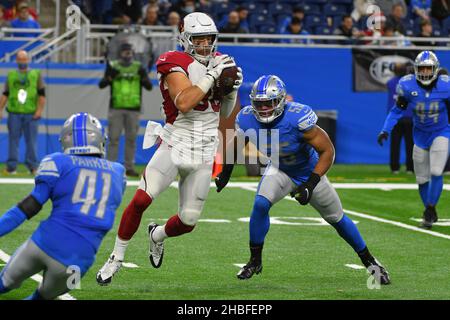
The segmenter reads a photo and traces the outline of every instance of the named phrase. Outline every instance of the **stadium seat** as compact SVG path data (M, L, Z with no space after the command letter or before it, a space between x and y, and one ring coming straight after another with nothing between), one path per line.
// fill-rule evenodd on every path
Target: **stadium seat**
M241 5L244 7L248 9L250 13L260 13L263 11L268 9L264 3L254 2L245 2Z
M264 14L252 14L249 19L249 22L250 30L257 30L259 26L270 24L276 25L275 24L272 17L273 16L271 16Z
M332 35L333 33L333 29L327 26L318 26L314 28L314 34L321 35Z
M291 5L284 3L271 3L268 7L268 11L273 15L287 14L291 14L292 10L292 9Z
M212 10L211 10L213 14L217 16L225 14L227 14L232 10L236 8L236 4L227 2L219 2L221 3L215 2L217 3L213 3Z
M313 28L320 26L328 26L326 17L325 16L315 15L309 15L305 17L304 27L311 30Z
M442 26L442 30L445 36L446 35L450 35L450 17L449 17L444 20L443 19Z
M275 24L266 24L258 27L258 29L259 33L264 34L276 34L277 32L277 28Z
M327 16L333 16L337 15L341 16L347 14L347 10L345 6L341 5L332 4L328 4L323 7L323 14Z
M353 0L330 0L329 2L333 3L334 4L338 4L353 5Z
M303 2L306 4L315 4L322 5L327 3L329 1L327 0L304 0Z
M306 15L320 15L322 13L319 5L309 4L305 4L303 7L304 11Z

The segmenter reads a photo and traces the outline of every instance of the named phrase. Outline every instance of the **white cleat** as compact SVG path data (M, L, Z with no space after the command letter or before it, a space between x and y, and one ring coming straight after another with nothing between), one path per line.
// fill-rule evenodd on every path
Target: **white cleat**
M105 286L111 283L112 277L120 270L123 261L117 260L116 260L114 255L111 255L108 260L104 265L98 272L96 278L98 284L104 286Z
M152 235L154 231L158 225L156 223L152 223L148 226L149 246L149 259L151 263L151 265L155 268L159 268L161 265L163 260L164 252L164 243L162 242L155 242L152 237Z

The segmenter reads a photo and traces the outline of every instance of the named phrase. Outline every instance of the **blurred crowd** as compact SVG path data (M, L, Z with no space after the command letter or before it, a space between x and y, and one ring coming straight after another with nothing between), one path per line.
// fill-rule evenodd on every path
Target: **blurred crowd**
M185 15L195 11L208 13L215 20L220 32L234 34L250 33L304 35L333 35L346 36L345 40L333 41L339 44L378 44L398 46L423 45L438 45L439 41L429 40L410 42L404 36L430 38L448 37L450 32L450 0L279 0L275 1L267 0L100 0L73 0L94 24L117 24L121 25L136 24L151 26L177 26ZM35 10L31 8L26 0L0 0L0 26L10 26L14 28L39 28L38 17ZM304 37L293 40L289 39L279 41L304 43L325 42L324 40L314 40ZM368 41L360 38L372 35L372 40ZM234 41L233 37L227 37L221 41ZM396 39L383 39L387 37L396 37Z
M405 36L424 37L448 37L450 28L450 0L280 0L276 1L264 0L247 1L243 0L88 0L78 0L74 3L80 6L93 23L160 25L176 26L186 14L196 11L209 13L216 21L221 33L248 33L311 35L340 35L348 38L336 42L340 44L380 44L400 46L417 45L437 45L436 41L428 41L412 43L401 38ZM287 42L313 43L312 39L280 40ZM372 36L376 39L370 41L359 40L364 36ZM390 39L383 40L383 37L398 37L394 40ZM226 38L222 40L233 42L233 38Z

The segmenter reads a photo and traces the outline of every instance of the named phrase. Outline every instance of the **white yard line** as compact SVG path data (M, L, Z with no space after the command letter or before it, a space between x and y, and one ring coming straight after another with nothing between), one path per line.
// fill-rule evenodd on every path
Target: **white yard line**
M344 209L344 212L351 215L383 223L392 225L409 230L427 234L437 237L446 239L450 240L450 235L444 234L437 232L413 226L408 224L395 221L378 217L363 213ZM256 187L245 186L240 188L251 191L256 191ZM289 195L284 198L291 201L296 201L295 199L290 197Z
M7 264L11 257L2 250L0 248L0 260L4 261ZM59 296L58 299L63 300L75 300L77 299L67 293L66 294ZM35 274L30 278L39 283L41 283L43 279L41 275L37 274Z
M418 190L417 184L413 183L332 183L333 187L337 189L368 189L389 191L392 190ZM0 178L0 184L34 184L34 179L26 178ZM231 182L227 184L227 189L228 187L235 188L242 188L248 190L247 188L256 188L259 182ZM139 186L140 181L136 180L132 180L127 182L127 186L132 186L134 187ZM450 184L444 184L444 190L450 191ZM178 182L173 182L170 187L178 188ZM210 183L210 188L216 188L214 181Z
M354 264L345 264L345 266L356 270L365 269L365 267L360 265Z

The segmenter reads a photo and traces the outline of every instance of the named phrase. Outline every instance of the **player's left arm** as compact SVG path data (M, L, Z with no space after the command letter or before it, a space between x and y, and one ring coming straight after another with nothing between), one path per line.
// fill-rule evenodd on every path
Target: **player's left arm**
M39 213L42 208L43 204L50 198L50 189L48 184L41 182L36 184L34 189L32 192L13 207L7 211L4 215L0 217L0 237L5 235L11 232L21 225L25 220L29 220L38 213Z

